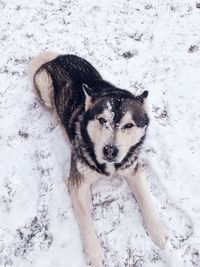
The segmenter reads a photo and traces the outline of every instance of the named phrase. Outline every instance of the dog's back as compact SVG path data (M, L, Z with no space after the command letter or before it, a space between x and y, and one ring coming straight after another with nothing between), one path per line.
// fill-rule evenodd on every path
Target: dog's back
M82 87L82 84L85 83L90 86L94 84L97 81L102 79L100 75L96 70L90 63L83 59L77 56L73 55L63 55L59 56L58 54L50 52L45 52L32 59L32 60L29 66L29 78L32 82L33 86L36 91L40 101L48 108L54 108L54 101L56 101L57 96L65 92L65 102L66 100L66 93L70 95L73 94L73 106L76 105L76 102L84 102L84 95ZM73 92L66 92L67 87L73 87Z

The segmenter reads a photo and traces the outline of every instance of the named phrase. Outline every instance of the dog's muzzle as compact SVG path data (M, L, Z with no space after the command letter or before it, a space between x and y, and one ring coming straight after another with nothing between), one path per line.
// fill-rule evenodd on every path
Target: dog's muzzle
M118 154L119 151L116 146L110 145L106 145L103 149L103 153L105 160L109 162L113 162L116 158Z

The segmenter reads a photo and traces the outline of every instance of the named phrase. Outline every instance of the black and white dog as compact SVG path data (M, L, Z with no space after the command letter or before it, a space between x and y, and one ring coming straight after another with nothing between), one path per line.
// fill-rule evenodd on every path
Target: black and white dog
M89 62L75 55L59 55L52 53L44 53L32 59L29 69L29 75L40 102L49 109L55 109L66 131L71 143L72 147L71 169L68 184L69 191L72 199L74 209L79 225L87 262L94 267L103 267L104 255L94 229L89 207L90 195L90 186L101 176L107 177L117 173L125 177L130 185L132 191L142 211L147 231L154 243L161 248L165 247L167 236L159 218L153 207L151 198L146 188L137 159L143 142L145 138L149 120L145 107L145 101L148 95L148 91L144 91L141 95L135 96L129 92L118 88L103 79L97 71Z

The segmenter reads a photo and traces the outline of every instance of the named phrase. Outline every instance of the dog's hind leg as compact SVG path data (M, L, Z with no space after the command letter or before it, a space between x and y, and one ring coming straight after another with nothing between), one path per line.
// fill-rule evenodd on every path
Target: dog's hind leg
M141 171L138 166L131 176L127 176L128 184L129 182L132 191L141 209L146 227L147 227L147 231L150 236L152 240L156 245L162 249L164 249L167 241L168 237L158 215L157 214L153 206L153 202L151 197L147 189L146 188L146 183Z
M35 74L34 79L34 88L36 92L36 95L38 99L45 107L49 109L53 109L55 107L54 102L54 90L52 80L49 73L44 69L42 68Z
M38 99L43 105L49 109L53 109L55 107L54 102L54 93L53 82L50 75L43 65L53 60L57 57L58 57L58 54L51 52L43 52L37 56L32 59L29 66L28 73L29 79L31 80L32 84L33 87L36 92L36 95Z
M95 178L96 174L94 172L88 169L88 171L85 171L82 177L81 176L77 177L79 171L71 169L71 174L70 181L68 186L72 201L75 214L79 225L80 231L82 238L85 255L87 264L89 264L93 267L104 267L104 255L98 239L95 232L91 215L90 210L90 201L91 195L90 186L94 181L91 176L93 174ZM73 181L75 178L76 182L78 177L80 184L74 184ZM87 169L86 165L84 169Z

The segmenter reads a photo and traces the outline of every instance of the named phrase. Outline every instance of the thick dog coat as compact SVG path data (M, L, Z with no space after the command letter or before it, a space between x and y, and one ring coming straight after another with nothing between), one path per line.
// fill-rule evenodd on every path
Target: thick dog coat
M105 177L116 174L120 174L126 178L140 206L148 232L151 238L160 248L164 248L166 243L167 237L163 227L153 207L151 198L146 188L137 159L148 128L149 120L145 107L145 102L148 95L148 91L144 91L141 95L135 96L126 90L121 89L104 80L94 67L87 61L75 55L63 55L59 56L54 53L43 53L32 60L29 69L29 76L32 82L33 87L40 102L49 109L55 109L66 131L72 146L72 152L70 176L68 180L68 186L72 199L74 209L81 233L87 263L95 267L103 266L104 258L104 254L102 250L98 239L95 233L89 207L90 186L101 176Z

